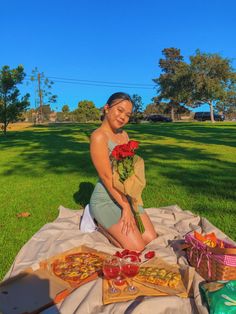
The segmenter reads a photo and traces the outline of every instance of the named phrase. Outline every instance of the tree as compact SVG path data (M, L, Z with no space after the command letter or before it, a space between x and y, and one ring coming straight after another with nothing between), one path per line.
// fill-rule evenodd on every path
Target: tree
M157 109L157 113L162 114L171 114L172 108L172 103L170 102L160 102L158 101L158 97L154 97L153 100L155 104ZM186 114L190 112L187 108L179 103L176 103L175 108L174 107L175 114Z
M100 112L98 108L96 108L94 103L91 101L85 100L78 102L78 109L76 109L73 113L77 121L82 122L94 121L99 120L100 116Z
M62 111L62 112L66 114L69 113L70 109L69 111L69 106L65 104L64 106L63 104Z
M227 98L226 96L226 98L216 102L215 107L219 113L220 113L227 116L229 119L230 117L232 118L236 117L236 99L235 95L232 95L232 97L229 93Z
M25 95L19 99L20 95L20 90L15 86L22 83L24 79L25 75L23 66L21 65L14 69L9 69L11 68L5 64L0 71L0 122L3 123L3 132L6 136L7 127L10 122L15 122L19 120L21 116L21 114L25 111L29 104L29 94Z
M49 105L55 103L57 100L57 95L53 94L52 94L51 90L54 83L51 79L50 81L46 76L45 78L44 72L39 72L38 68L36 66L32 71L31 80L32 82L37 81L37 86L36 90L39 98L38 104L39 102L38 117L39 115L38 119L41 123L43 121L44 117L43 109L43 105Z
M153 97L153 103L148 105L147 106L144 111L145 116L146 115L159 114L169 114L170 112L170 108L169 103L164 102L160 102L158 101L158 97Z
M160 77L154 80L158 85L158 92L157 101L168 100L171 107L172 116L174 110L179 104L189 106L194 108L204 104L209 104L211 116L211 121L214 122L214 114L213 109L220 106L223 109L228 107L232 111L236 102L236 75L229 59L223 58L218 54L202 53L198 49L195 55L190 56L190 63L188 64L184 62L179 50L174 48L163 49L163 54L165 55L166 59L160 59L160 66L163 72Z
M23 116L25 121L30 122L35 122L35 115L36 117L35 109L31 109L33 108L30 109L25 111L22 115Z
M70 109L69 111L69 106L65 104L64 106L63 104L62 111L62 117L64 121L67 120L67 121L70 120L70 111L69 113Z
M49 120L50 118L50 114L52 113L50 105L43 105L42 108L42 113L45 120Z
M181 101L185 95L183 95L185 88L185 80L183 80L184 74L188 73L188 65L183 61L183 57L180 53L180 49L174 48L165 48L162 52L165 58L159 60L159 65L162 71L159 77L152 80L157 84L158 90L158 95L156 101L158 104L162 100L167 100L171 109L171 117L174 122L174 116L175 110L179 105Z
M154 103L150 103L152 104L148 104L145 109L144 111L144 115L147 116L153 114L158 114L159 112L157 105Z
M160 102L158 101L158 97L153 97L153 103L146 106L145 110L144 111L144 115L147 116L155 114L160 114L169 115L171 112L171 106L169 102ZM180 104L178 104L175 108L175 114L179 115L184 114L189 114L190 111L184 106Z
M132 98L133 106L132 121L137 122L139 118L142 111L143 106L142 97L137 94L133 94Z
M210 108L211 120L214 123L214 107L217 108L221 105L221 108L234 107L236 103L236 74L233 69L230 60L222 57L218 54L202 53L198 49L195 55L190 56L190 72L191 78L189 82L188 97L188 105L194 107L199 106L203 104L208 104Z
M63 122L64 120L64 113L62 112L57 112L56 117L56 121L59 122Z

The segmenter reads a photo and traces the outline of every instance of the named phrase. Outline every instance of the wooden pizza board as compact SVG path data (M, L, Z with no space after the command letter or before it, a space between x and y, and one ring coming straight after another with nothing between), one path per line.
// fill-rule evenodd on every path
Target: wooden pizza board
M194 273L194 268L187 266L172 265L167 263L159 257L155 257L139 266L157 267L164 268L172 271L181 274L181 280L178 286L174 289L153 284L143 282L139 281L134 276L134 285L138 288L139 292L137 294L131 295L126 293L125 288L127 287L127 283L122 286L117 286L122 292L118 295L111 295L108 291L109 285L107 280L103 278L103 304L108 304L118 302L123 302L132 300L140 296L167 296L174 295L185 298L189 296L190 289L192 284Z
M33 267L25 270L13 277L0 283L0 313L7 314L36 314L53 305L58 303L71 293L73 290L86 283L97 278L97 273L83 280L79 285L71 285L53 274L50 265L54 260L62 258L66 255L81 252L90 252L98 255L101 257L107 256L107 254L85 246L80 246L61 253L33 265Z
M136 281L148 287L150 287L167 294L168 295L175 295L183 297L188 297L188 292L187 290L189 285L189 281L190 279L192 283L193 277L189 279L189 274L190 267L186 268L185 271L181 270L180 266L176 264L170 264L166 262L162 259L158 257L155 257L140 266L145 267L154 267L165 269L167 272L170 271L180 275L180 280L175 288L171 288L171 287L154 284L146 282L144 282L138 279L138 277L134 279Z

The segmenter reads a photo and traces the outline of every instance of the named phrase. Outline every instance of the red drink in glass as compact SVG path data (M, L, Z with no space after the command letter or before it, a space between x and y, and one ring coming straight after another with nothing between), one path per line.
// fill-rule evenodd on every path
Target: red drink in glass
M125 284L126 282L125 278L123 274L119 274L117 278L115 279L114 280L114 284L117 286L121 286Z
M103 272L106 278L109 279L113 279L117 278L120 272L120 267L118 266L108 265L104 265L103 268Z
M131 278L137 275L139 271L139 265L131 264L127 263L122 266L122 271L125 276L129 278Z
M127 279L128 287L124 289L124 291L130 294L135 294L139 292L139 289L135 286L134 285L132 279L134 277L138 274L139 270L139 256L130 254L128 255L123 256L121 263L121 270L123 275L127 277Z
M111 294L116 295L120 294L121 291L115 287L113 281L120 275L121 271L121 267L120 260L118 257L112 256L108 256L103 262L103 271L105 278L109 281L109 285L108 292Z

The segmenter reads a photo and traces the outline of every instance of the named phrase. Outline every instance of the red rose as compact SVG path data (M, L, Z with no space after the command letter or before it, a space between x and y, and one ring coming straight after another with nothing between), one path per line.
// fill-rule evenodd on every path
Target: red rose
M128 151L122 151L120 154L122 158L130 157L134 156L134 152Z
M150 251L148 252L143 256L147 259L150 259L154 257L155 256L155 252L154 251Z
M129 141L128 143L120 145L116 145L111 154L111 156L113 159L112 161L114 169L118 172L119 176L119 179L122 183L133 174L134 170L134 165L135 161L133 158L135 154L134 150L139 147L137 146L139 145L137 141Z
M117 251L114 255L117 257L122 258L122 256L121 252Z
M124 249L121 253L122 257L129 254L130 251L128 249Z
M137 141L132 141L132 140L127 143L128 144L117 145L113 150L111 154L116 160L120 160L127 157L133 157L135 153L134 154L134 150L138 148L139 144Z
M137 259L138 257L138 261L141 262L141 257L140 259L141 252L131 251L129 253L130 255L134 255ZM136 259L134 258L132 259L130 260L132 261L136 261Z
M131 139L128 143L129 146L131 150L134 150L138 148L139 144L139 142L132 140Z
M124 151L130 151L130 149L129 144L123 144L121 145L120 146L121 150Z
M122 156L121 157L121 152L119 146L116 146L113 150L111 154L112 156L113 157L117 160L121 160Z
M126 255L133 255L140 256L141 254L141 252L133 251L128 249L124 249L124 250L120 252L118 250L115 254L116 256L121 257L125 256Z

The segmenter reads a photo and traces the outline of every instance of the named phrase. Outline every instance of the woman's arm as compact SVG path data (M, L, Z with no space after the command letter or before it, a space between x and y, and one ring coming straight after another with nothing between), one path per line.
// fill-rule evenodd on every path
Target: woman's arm
M117 202L122 208L122 215L123 229L122 227L123 232L128 233L131 227L132 230L135 223L131 209L130 205L125 195L114 188L112 182L112 170L109 158L109 152L107 142L107 138L105 134L96 130L92 135L90 141L90 150L92 161L97 171L99 176L109 193Z

